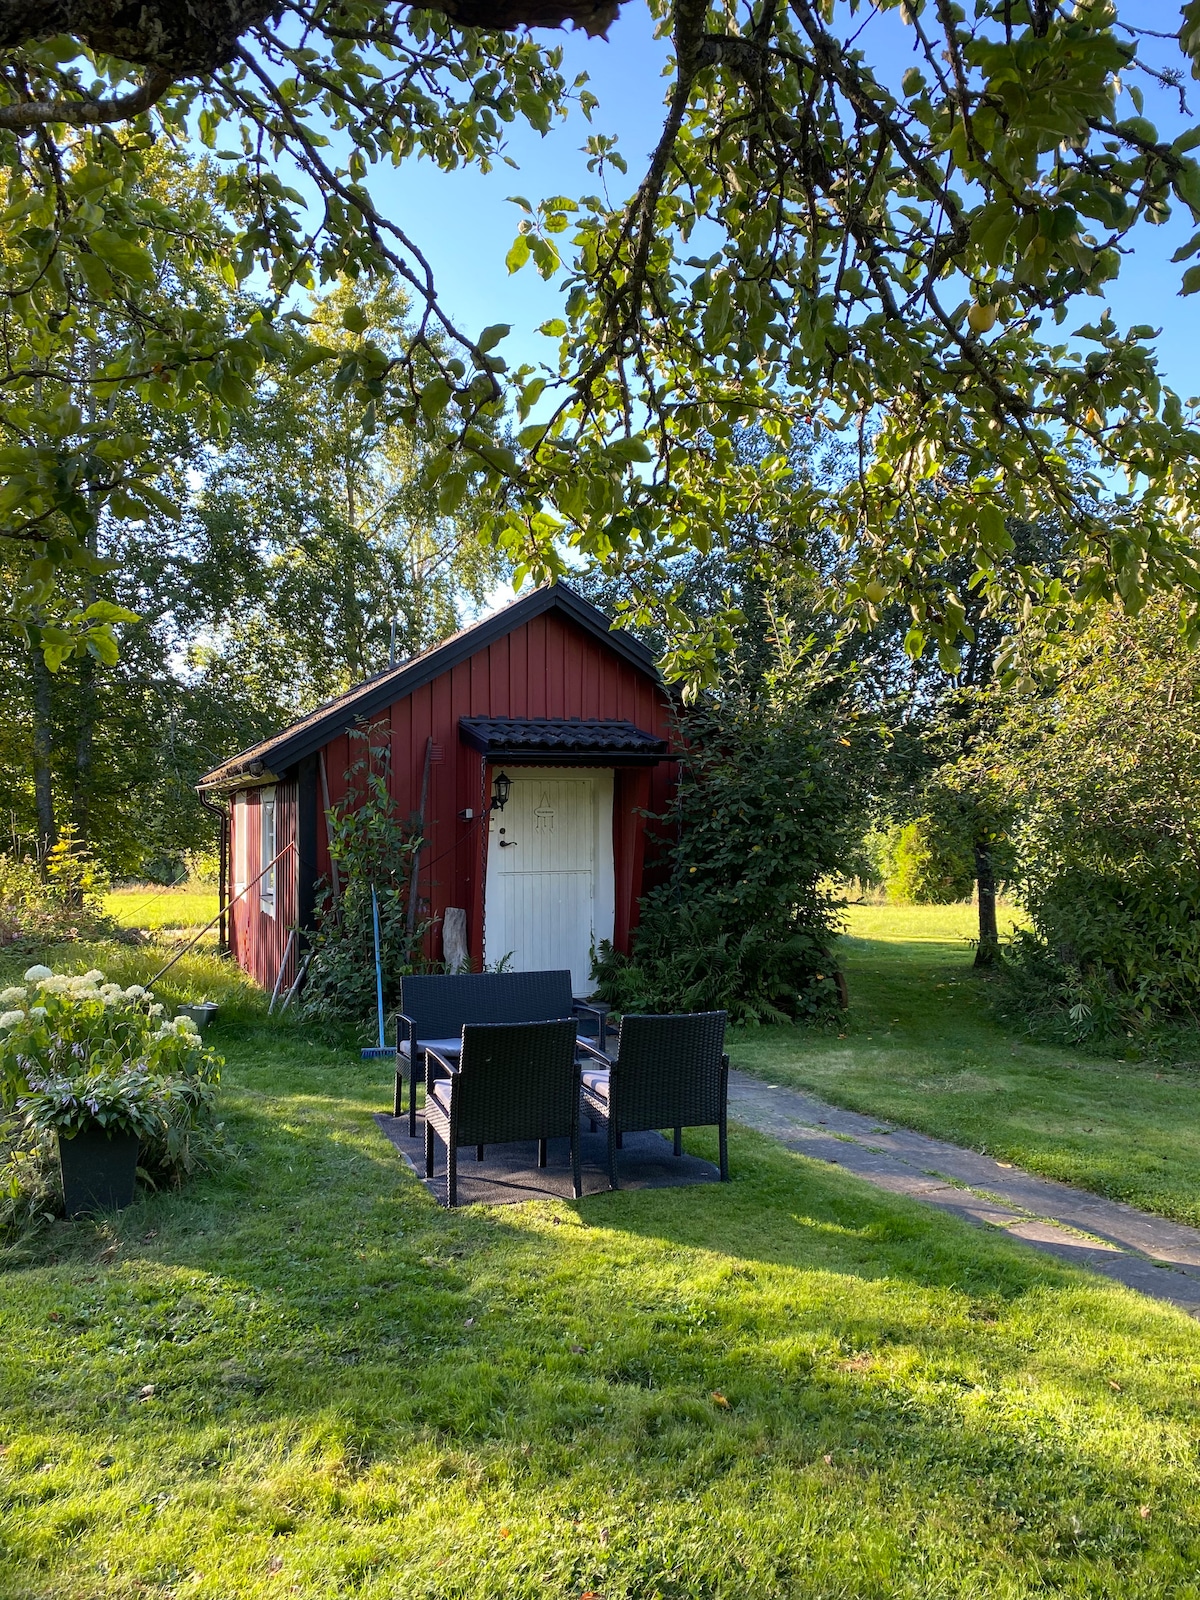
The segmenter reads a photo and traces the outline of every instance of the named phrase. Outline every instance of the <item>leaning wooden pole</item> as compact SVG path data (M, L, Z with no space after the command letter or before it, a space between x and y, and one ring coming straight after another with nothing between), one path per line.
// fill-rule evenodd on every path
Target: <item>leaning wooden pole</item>
M319 753L319 769L330 864L330 874L334 903L340 902L340 880L338 867L333 848L333 825L325 753L323 749Z
M417 821L419 836L412 863L406 919L406 930L410 940L415 926L420 862L424 843L425 821L434 740L430 736L427 740Z
M289 932L275 983L268 1008L268 1017L272 1014L282 986L284 974L296 935L296 931L293 927Z

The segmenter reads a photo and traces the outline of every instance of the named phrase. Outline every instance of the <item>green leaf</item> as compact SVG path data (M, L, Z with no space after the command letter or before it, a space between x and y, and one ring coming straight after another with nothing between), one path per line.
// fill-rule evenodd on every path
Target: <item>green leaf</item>
M83 277L89 292L97 298L103 299L109 297L113 292L113 281L108 269L97 255L82 250L75 258L75 265Z
M106 666L114 666L119 658L119 651L116 639L107 626L89 630L85 636L87 650L96 659Z
M359 333L364 331L368 324L368 315L365 309L353 304L346 307L342 316L342 326L350 332Z
M322 363L338 356L339 352L327 346L311 344L291 363L291 369L293 373L302 374L309 371Z
M453 391L449 382L443 376L437 376L421 389L419 401L422 410L427 417L434 419L444 411L452 398Z
M180 506L176 501L150 484L143 481L138 483L138 494L140 498L158 510L165 516L176 520L180 515Z
M88 242L92 250L103 259L105 263L123 277L145 284L153 284L156 274L154 262L148 251L133 241L107 229L97 229L88 234Z
M135 612L107 600L98 600L89 605L81 614L84 620L105 624L124 622L136 622L138 618Z
M993 502L986 502L978 508L975 520L977 532L982 542L990 549L1011 549L1013 541L1007 530L1006 520L1003 510Z
M489 351L510 334L511 328L508 324L496 324L486 327L480 335L477 342L478 349L483 353Z
M510 274L517 272L526 264L530 257L530 245L528 237L524 234L519 234L514 240L505 258L507 269Z
M456 511L464 498L467 487L467 478L463 473L455 471L445 474L439 482L437 496L439 510L445 515L449 515Z

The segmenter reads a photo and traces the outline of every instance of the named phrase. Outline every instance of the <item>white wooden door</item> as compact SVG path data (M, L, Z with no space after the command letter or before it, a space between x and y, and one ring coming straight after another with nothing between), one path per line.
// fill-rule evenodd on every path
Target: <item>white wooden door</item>
M574 993L582 995L591 990L591 954L594 944L613 936L612 773L551 769L538 773L515 769L507 806L490 817L485 916L485 960L490 967L506 957L509 970L526 971L571 968Z

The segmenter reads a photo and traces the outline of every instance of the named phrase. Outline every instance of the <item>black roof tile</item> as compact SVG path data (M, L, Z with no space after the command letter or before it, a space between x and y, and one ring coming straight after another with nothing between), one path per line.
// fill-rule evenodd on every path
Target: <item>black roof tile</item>
M471 747L495 758L508 758L526 754L631 756L654 760L666 757L669 748L665 740L626 721L567 719L520 719L465 717L459 723L461 736Z

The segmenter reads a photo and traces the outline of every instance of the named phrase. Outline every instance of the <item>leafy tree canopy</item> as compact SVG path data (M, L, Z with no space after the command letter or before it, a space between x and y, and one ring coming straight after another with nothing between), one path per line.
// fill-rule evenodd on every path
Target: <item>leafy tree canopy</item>
M447 513L473 488L494 497L493 531L530 572L548 573L570 542L603 565L667 563L680 549L710 544L736 514L826 527L851 554L847 596L865 618L896 594L911 608L915 639L953 643L964 627L965 598L930 569L960 557L972 583L1034 605L1117 595L1134 609L1153 588L1175 588L1190 619L1199 583L1194 555L1195 413L1158 376L1152 330L1081 311L1079 297L1103 295L1136 229L1181 205L1200 222L1199 128L1166 139L1146 116L1142 89L1175 90L1200 50L1200 0L1185 5L1175 64L1153 65L1134 0L764 0L647 0L675 52L660 137L643 171L630 176L611 138L588 136L596 194L552 197L528 209L508 262L562 277L557 363L510 373L498 351L506 329L460 329L443 308L417 233L373 200L372 171L422 154L445 168L494 163L516 118L548 133L574 101L594 111L584 81L567 82L554 43L510 30L569 21L621 35L610 0L444 0L420 11L384 0L146 2L0 0L0 408L3 529L30 549L27 587L50 583L54 564L76 558L100 498L136 516L139 448L104 425L106 400L127 385L152 404L196 410L211 428L247 399L256 367L284 350L299 290L389 267L413 294L419 336L408 354L389 355L363 323L350 350L310 343L309 359L334 364L344 392L438 441L425 470ZM214 202L129 194L155 140L197 137L214 153ZM178 261L207 261L232 285L267 284L268 303L241 319L189 299L147 310ZM853 441L858 469L836 488L794 482L788 440L799 424ZM1005 559L1009 516L1057 516L1072 531L1060 578ZM871 11L898 13L913 60L899 83L869 51ZM750 464L736 450L736 430L750 420L774 443L774 454ZM520 427L510 444L497 439L494 418L510 404ZM89 358L101 322L108 324L103 363ZM1183 269L1184 292L1200 287L1196 265Z
M100 600L139 620L123 628L119 660L103 667L88 649L49 672L42 653L15 630L0 631L0 806L19 852L52 863L54 842L72 825L107 871L123 876L161 869L185 851L210 847L213 818L197 805L193 784L206 769L387 664L392 643L399 654L415 653L456 629L465 606L477 609L504 572L495 550L474 533L469 499L452 518L440 515L421 478L422 456L404 430L380 423L368 434L349 396L335 394L335 370L324 364L299 375L286 363L259 372L252 406L231 411L229 435L217 446L197 436L186 413L159 410L123 390L107 414L111 426L147 439L143 515L128 519L102 503L87 548L101 571L60 570L57 599L78 613ZM407 301L392 285L338 285L308 306L323 341L351 344L344 322L351 307L367 306L379 342L400 351L407 337ZM0 543L0 589L20 580Z

